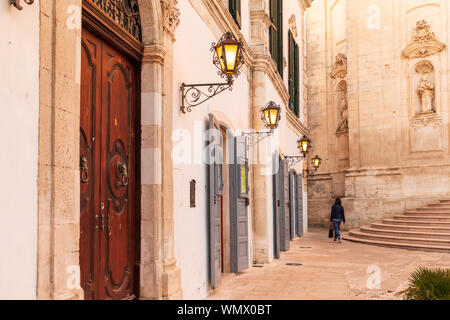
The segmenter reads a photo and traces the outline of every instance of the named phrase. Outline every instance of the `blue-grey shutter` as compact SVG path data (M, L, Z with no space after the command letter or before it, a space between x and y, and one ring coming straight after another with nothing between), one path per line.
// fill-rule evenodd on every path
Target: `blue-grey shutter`
M303 225L304 223L303 199L303 176L300 174L298 174L297 177L298 201L298 218L297 222L298 226L298 230L297 235L301 237L304 233Z
M249 236L248 232L249 222L248 216L249 194L249 188L248 177L249 170L247 150L247 137L239 136L234 139L234 150L235 158L233 163L230 167L230 218L231 256L231 272L239 272L249 268Z
M274 254L275 258L280 258L281 242L281 228L280 224L281 218L281 203L282 205L281 196L280 178L281 166L281 161L279 157L278 153L275 153L273 163L278 165L273 176L273 218L274 250Z
M292 170L289 175L289 203L290 231L290 239L293 240L296 235L296 229L295 231L296 221L297 201L298 201L296 184L295 183L295 179L296 175Z
M281 251L288 251L290 247L290 232L289 197L289 183L288 160L281 160L280 177L281 201L282 203L281 208L281 212L280 223L281 231L280 236L281 248L280 246Z
M221 177L221 169L222 163L217 159L221 159L220 151L220 146L221 138L220 129L213 115L209 114L209 150L213 150L212 152L208 152L208 194L209 216L209 232L210 262L210 275L211 285L213 289L217 288L221 282L222 271L221 250L221 199L220 195L222 190L223 184Z

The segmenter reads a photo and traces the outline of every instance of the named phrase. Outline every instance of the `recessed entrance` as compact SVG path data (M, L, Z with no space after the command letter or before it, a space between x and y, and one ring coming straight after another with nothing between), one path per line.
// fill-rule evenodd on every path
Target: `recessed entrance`
M138 83L139 71L137 62L112 42L107 41L102 31L102 22L111 23L107 16L100 15L87 21L83 11L82 49L81 54L81 95L80 118L80 256L81 284L86 299L102 300L131 299L137 297L136 272L136 264L139 244L136 214L138 209L138 158L136 128L138 109ZM89 27L96 19L101 22L95 28ZM96 8L91 3L89 8Z

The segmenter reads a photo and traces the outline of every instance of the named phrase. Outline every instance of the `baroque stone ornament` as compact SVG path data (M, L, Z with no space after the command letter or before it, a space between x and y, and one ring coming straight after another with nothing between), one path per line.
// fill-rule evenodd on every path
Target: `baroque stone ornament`
M427 114L434 113L434 99L435 87L433 83L431 81L427 80L423 77L422 78L418 87L417 92L420 98L421 106L420 110L420 114Z
M347 74L347 57L343 54L339 53L336 57L336 59L331 72L330 74L331 78L335 79L336 78L345 78Z
M434 71L434 67L432 63L429 61L425 60L418 63L415 67L415 71L419 74L426 74L431 73Z
M175 31L178 26L180 22L180 10L175 6L178 4L178 0L164 0L166 1L161 1L163 6L164 12L163 11L164 17L164 25L167 30L173 35L175 34Z
M416 25L411 41L403 51L402 54L406 57L410 59L414 59L427 57L436 54L440 53L446 46L436 38L435 34L431 31L431 27L426 20L419 20Z
M135 38L139 41L142 41L141 23L138 2L137 4L137 0L88 0L93 3L103 11L110 17L119 25Z

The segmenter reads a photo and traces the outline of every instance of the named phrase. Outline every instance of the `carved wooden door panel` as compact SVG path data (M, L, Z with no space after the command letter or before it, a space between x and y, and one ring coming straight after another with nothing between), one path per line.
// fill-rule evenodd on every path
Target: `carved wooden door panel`
M134 296L135 234L135 182L136 168L135 123L136 69L133 63L106 43L83 29L83 47L86 53L82 57L82 63L81 130L87 138L81 140L81 154L87 154L88 165L91 169L89 183L83 183L82 159L80 160L81 178L81 192L88 196L82 196L80 252L82 283L87 299L122 299ZM88 135L84 132L93 132L90 124L95 124L95 136ZM88 52L96 56L95 60L89 60ZM84 209L83 202L92 204L88 209Z
M101 298L112 299L120 299L133 295L134 275L135 210L134 206L135 192L135 105L135 66L126 58L104 42L103 47L102 70L102 139L101 158L101 199L104 204L105 229L101 240L101 248L104 255L100 268L100 274L103 279L104 292Z
M87 32L83 32L81 56L81 78L80 141L80 263L81 275L80 280L86 299L94 299L94 291L99 285L94 281L98 280L98 264L94 261L99 255L99 230L101 226L98 217L100 210L100 179L96 178L100 176L100 143L98 139L101 135L101 62L102 58L101 54L102 42L91 34Z

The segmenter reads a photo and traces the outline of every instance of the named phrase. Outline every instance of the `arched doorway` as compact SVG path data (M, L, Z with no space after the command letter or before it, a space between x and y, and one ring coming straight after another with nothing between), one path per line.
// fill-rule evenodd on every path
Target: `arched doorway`
M138 288L136 266L139 256L139 230L138 219L140 198L139 173L139 94L140 65L143 51L139 8L136 0L110 1L99 2L84 0L83 7L81 61L80 149L80 253L81 285L86 299L131 299L136 297Z

